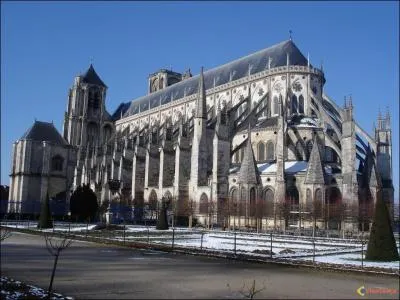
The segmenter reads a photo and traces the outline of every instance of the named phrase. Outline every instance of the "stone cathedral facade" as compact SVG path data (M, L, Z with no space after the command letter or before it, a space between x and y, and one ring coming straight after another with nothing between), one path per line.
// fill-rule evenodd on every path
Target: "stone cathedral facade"
M292 41L288 40L244 57L193 76L189 71L183 74L162 69L148 77L148 95L127 103L121 103L113 115L106 111L106 97L107 87L91 65L85 74L76 77L69 92L62 136L52 124L38 121L14 144L11 175L9 212L29 213L37 209L48 193L52 199L52 207L67 213L70 194L78 185L87 184L97 193L99 204L119 203L134 209L136 218L148 218L151 211L157 211L161 201L168 201L175 216L190 217L204 224L217 224L224 227L279 228L306 228L315 225L321 228L359 230L361 224L368 226L377 195L381 195L393 212L392 155L390 115L379 115L373 136L361 128L353 117L352 98L346 98L342 107L324 93L325 76L322 69L311 65Z

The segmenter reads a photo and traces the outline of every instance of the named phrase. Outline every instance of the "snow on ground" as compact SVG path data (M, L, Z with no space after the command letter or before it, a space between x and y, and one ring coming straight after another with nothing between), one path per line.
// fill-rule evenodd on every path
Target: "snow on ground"
M153 226L126 225L124 230L117 230L104 232L100 230L94 230L95 224L73 223L69 224L65 222L56 222L54 231L59 232L73 232L105 239L110 239L129 242L137 241L172 246L172 240L174 236L174 245L183 247L208 249L213 251L234 252L236 242L236 251L253 255L269 257L269 252L271 249L271 234L261 233L239 232L213 230L209 231L204 229L192 228L177 228L159 231ZM272 250L274 258L304 260L311 260L315 252L315 262L322 262L346 265L352 265L361 266L361 239L348 239L321 237L299 236L279 234L272 234ZM387 263L373 262L365 262L364 266L399 269L399 261ZM8 227L29 228L27 223L22 224L8 223ZM29 227L36 231L37 222L30 222ZM364 252L366 249L366 241L364 240L363 245ZM53 229L47 229L46 231L53 231Z
M30 285L24 283L5 276L1 276L1 291L0 298L9 300L14 299L49 299L47 291L43 289ZM62 299L67 300L74 299L71 297L66 297L58 293L53 293L50 299L55 299L60 300Z
M361 258L361 253L347 253L345 254L338 254L326 256L316 256L315 259L316 262L335 264L361 266L362 263ZM399 270L400 261L384 262L379 262L365 261L365 254L363 264L364 267L373 267L389 269L395 269ZM312 260L312 257L306 257L304 258L299 258L302 260Z

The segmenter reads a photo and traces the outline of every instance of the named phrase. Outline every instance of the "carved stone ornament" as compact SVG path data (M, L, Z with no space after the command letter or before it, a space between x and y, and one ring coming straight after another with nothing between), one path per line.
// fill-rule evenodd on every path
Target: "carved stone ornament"
M293 81L292 88L293 90L297 92L300 92L302 90L302 86L299 81L295 81L294 83Z
M278 93L280 93L283 88L281 84L281 82L280 84L279 82L274 85L274 90Z

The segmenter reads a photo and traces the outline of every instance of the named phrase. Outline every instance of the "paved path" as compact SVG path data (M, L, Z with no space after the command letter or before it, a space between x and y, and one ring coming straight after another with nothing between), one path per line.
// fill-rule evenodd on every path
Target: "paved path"
M238 293L244 284L250 285L251 281L256 280L256 288L265 287L255 298L327 298L336 299L363 298L356 294L356 289L363 285L367 288L385 288L398 289L398 278L381 276L327 272L269 264L260 264L186 255L123 248L76 241L60 257L54 283L55 290L65 295L80 298L110 298L114 299L127 298L216 298L223 299L243 297ZM45 288L48 286L53 260L44 246L44 239L39 236L16 233L1 244L1 274ZM399 294L382 296L388 298L396 298Z

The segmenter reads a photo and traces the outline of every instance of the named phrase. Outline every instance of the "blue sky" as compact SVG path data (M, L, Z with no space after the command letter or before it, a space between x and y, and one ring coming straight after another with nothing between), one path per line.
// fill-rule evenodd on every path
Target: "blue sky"
M305 56L310 53L311 64L318 66L323 62L326 80L325 92L339 104L343 105L343 96L352 94L356 118L359 124L371 134L379 109L385 112L388 106L392 115L395 189L398 194L399 152L399 8L397 2L167 2L7 2L1 1L1 184L9 184L10 161L12 144L33 124L34 120L52 121L61 133L68 92L74 77L88 68L91 56L97 72L109 88L106 104L111 113L121 104L147 93L147 76L161 68L170 68L179 72L191 68L193 74L197 74L202 66L208 69L230 61L288 39L289 30L293 30L293 40Z

